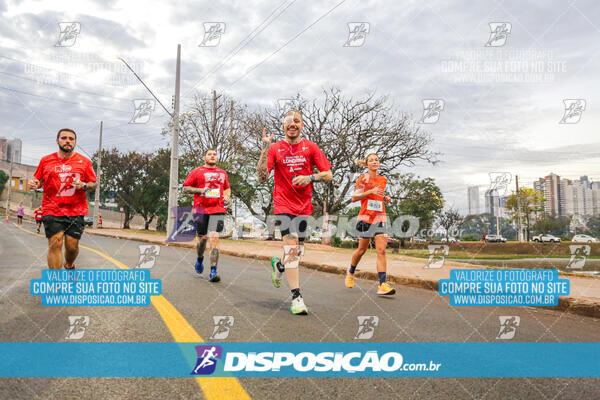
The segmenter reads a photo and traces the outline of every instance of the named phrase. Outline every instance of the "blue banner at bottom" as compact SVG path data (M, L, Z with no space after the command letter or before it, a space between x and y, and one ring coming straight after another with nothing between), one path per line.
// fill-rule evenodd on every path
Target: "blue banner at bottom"
M0 343L2 358L0 365L0 377L259 377L596 377L600 376L600 343L405 343L393 342L347 343L300 342L256 343L230 342L210 343L10 343Z

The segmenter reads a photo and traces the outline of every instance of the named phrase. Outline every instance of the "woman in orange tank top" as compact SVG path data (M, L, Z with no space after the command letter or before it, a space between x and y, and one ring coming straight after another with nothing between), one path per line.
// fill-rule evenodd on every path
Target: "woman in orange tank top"
M385 202L390 203L390 197L384 195L387 179L377 174L380 164L378 156L372 152L363 160L356 161L364 167L368 168L368 172L358 177L352 197L352 202L361 201L361 207L356 228L359 238L359 246L352 256L351 265L347 272L345 282L346 287L350 288L354 287L354 273L357 265L368 248L370 241L374 239L377 255L377 271L379 276L378 295L393 295L395 291L386 281L386 256L385 252L387 245L387 216L385 210Z

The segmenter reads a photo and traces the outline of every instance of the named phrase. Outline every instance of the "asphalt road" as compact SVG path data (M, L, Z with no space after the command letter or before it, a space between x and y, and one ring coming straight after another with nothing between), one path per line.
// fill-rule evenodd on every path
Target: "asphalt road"
M301 291L310 310L309 316L292 316L289 311L290 292L285 284L279 289L272 288L268 266L265 261L221 256L219 271L223 281L213 284L198 276L193 270L194 250L163 246L151 275L163 281L163 294L205 340L211 336L214 326L212 316L229 315L236 319L226 341L353 341L358 329L357 316L377 315L380 323L370 341L427 342L495 342L499 329L499 315L520 315L521 324L513 340L531 342L563 342L600 341L600 320L555 311L529 308L452 307L434 291L398 286L395 298L378 298L375 294L375 282L358 279L353 290L343 287L343 277L301 268ZM91 317L82 342L171 342L173 338L155 307L42 307L39 299L29 294L29 280L40 277L40 270L45 267L46 240L2 222L0 226L0 333L1 342L65 342L69 315L85 315ZM240 378L239 382L253 399L393 398L406 399L585 399L600 398L600 379L592 378L459 378ZM44 378L8 379L0 379L0 399L203 399L204 395L193 378ZM81 244L100 251L129 266L137 265L139 255L138 242L88 235L84 235ZM82 248L77 263L77 268L117 268L109 260ZM32 224L23 227L32 231Z

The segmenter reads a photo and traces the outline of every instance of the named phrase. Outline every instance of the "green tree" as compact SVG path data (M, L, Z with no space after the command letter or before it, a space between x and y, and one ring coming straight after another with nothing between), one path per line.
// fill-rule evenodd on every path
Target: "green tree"
M169 187L170 149L160 149L147 157L143 157L144 163L141 167L143 175L142 179L138 182L135 193L134 199L136 210L144 219L145 223L145 229L148 230L149 226L156 217L166 213L168 204L168 190L164 189ZM165 219L166 223L166 214Z
M7 182L9 178L7 174L4 171L0 170L0 194L1 196L5 188L6 182Z
M428 177L423 179L415 178L414 174L406 174L402 175L397 175L387 181L390 188L387 193L391 193L392 202L386 206L386 210L391 221L401 215L409 215L417 217L419 220L420 230L431 228L434 221L444 207L444 200L441 190L435 183L434 179Z
M505 204L505 208L510 212L512 221L517 221L519 214L518 209L522 217L522 222L526 230L526 240L530 241L530 232L533 227L534 221L537 214L543 211L543 203L545 200L542 194L530 188L520 188L518 195L514 193L510 195Z
M139 210L139 204L137 204L140 197L140 184L144 179L148 179L145 175L144 169L150 160L152 154L141 154L136 152L122 153L116 148L109 150L102 150L102 170L101 187L106 191L112 191L116 194L115 201L119 206L123 208L124 216L124 221L123 228L129 229L131 220ZM97 160L97 154L94 154L94 160ZM94 161L94 167L96 167L96 161Z
M568 217L563 216L559 217L545 216L542 218L537 220L533 226L533 228L537 233L546 234L550 233L551 234L559 236L563 236L567 234L569 230L570 221Z

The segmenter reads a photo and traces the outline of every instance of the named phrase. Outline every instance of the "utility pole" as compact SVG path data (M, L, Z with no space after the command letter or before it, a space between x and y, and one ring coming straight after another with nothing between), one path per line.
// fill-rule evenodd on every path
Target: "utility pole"
M12 182L13 166L14 158L11 154L11 160L10 167L8 184L8 188L6 204L6 221L8 224L9 220L9 210L10 204L11 190Z
M167 229L166 233L168 238L176 223L173 208L177 206L178 178L178 147L179 125L180 82L180 68L181 46L179 43L177 49L176 74L174 103L173 118L173 127L171 147L171 155L170 172L168 206Z
M101 173L101 157L102 145L103 125L103 121L101 121L100 126L99 142L97 162L97 172L96 170L97 183L95 191L94 204L94 209L93 228L97 229L98 225L99 213L100 189Z
M518 175L515 175L516 189L517 211L518 218L517 222L518 226L518 238L519 242L523 242L522 222L521 216L520 201L521 195L520 197L519 186Z

